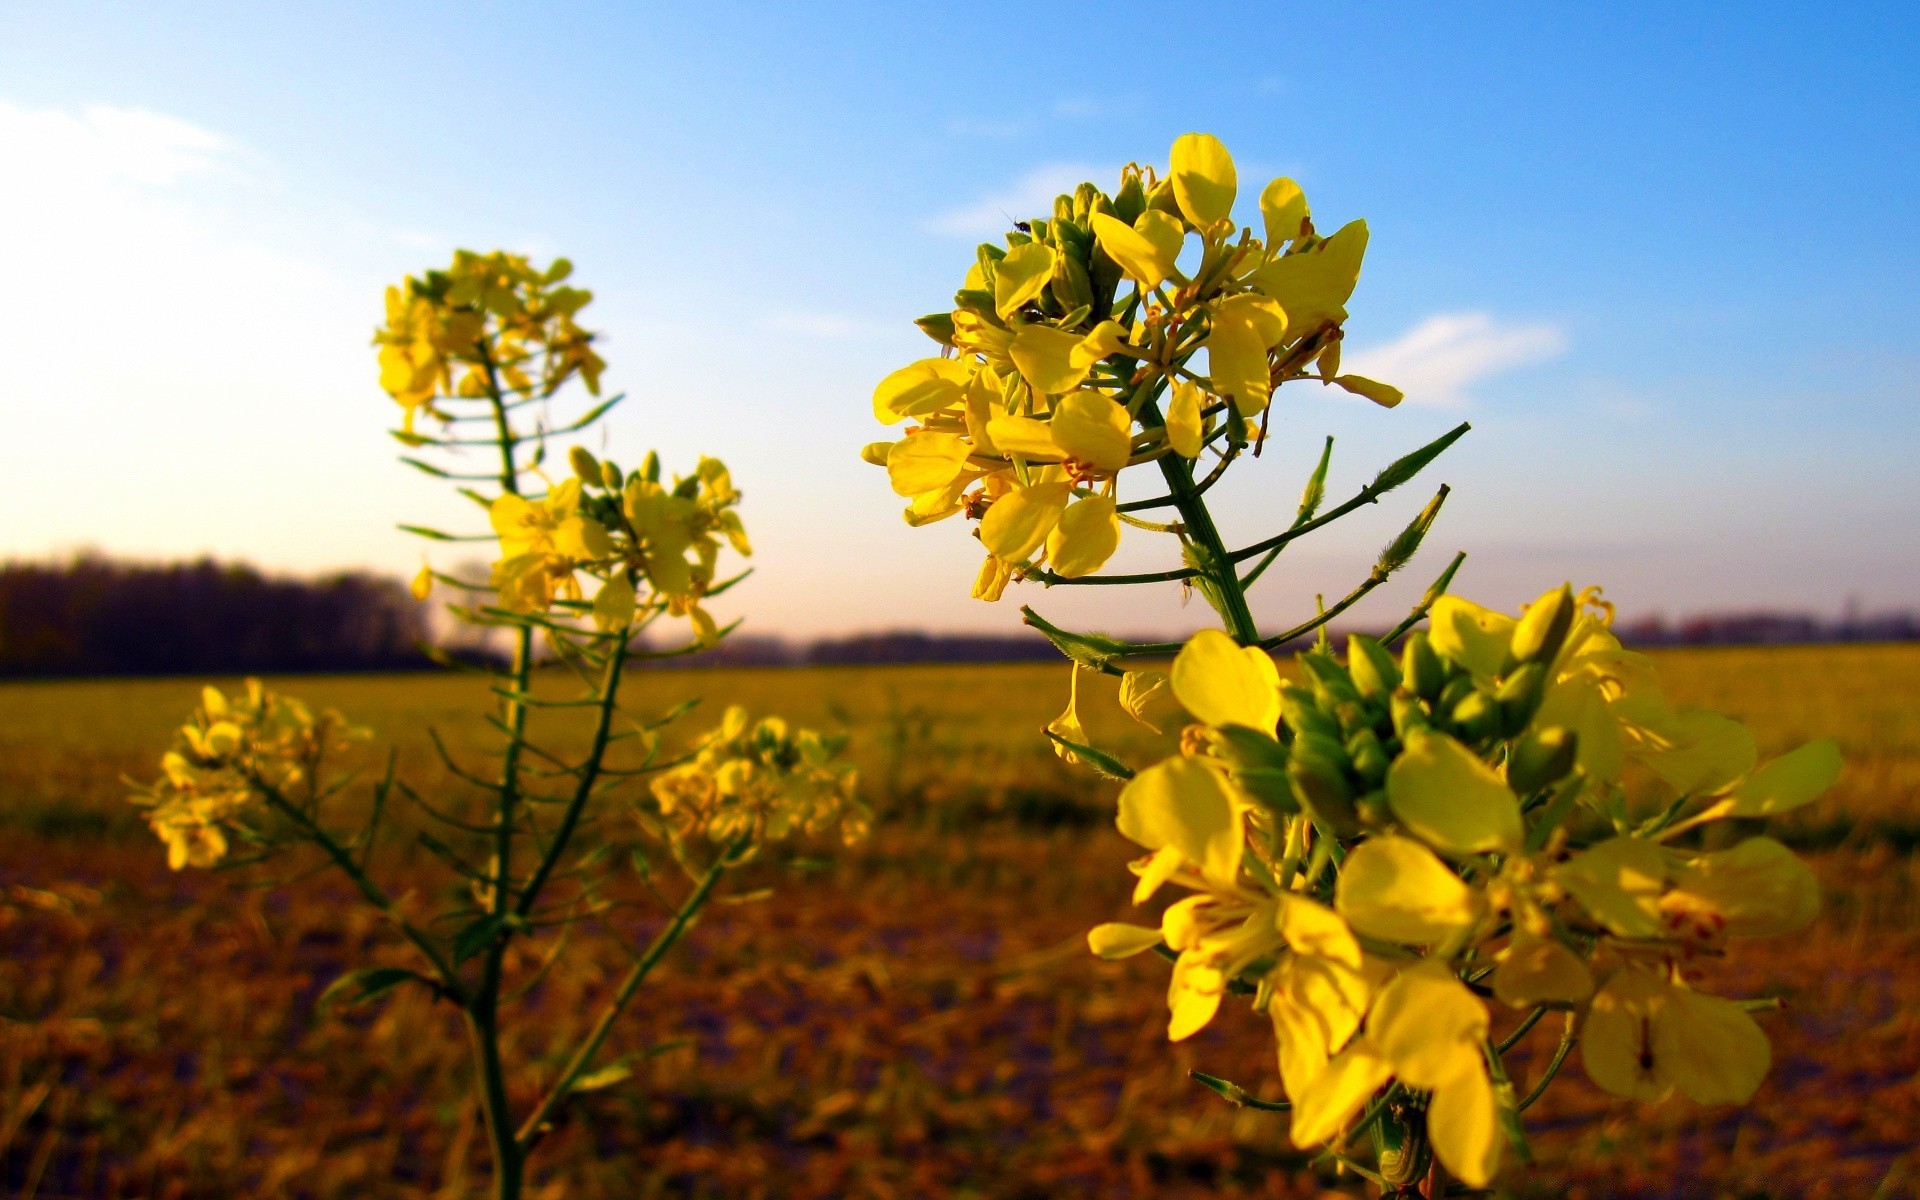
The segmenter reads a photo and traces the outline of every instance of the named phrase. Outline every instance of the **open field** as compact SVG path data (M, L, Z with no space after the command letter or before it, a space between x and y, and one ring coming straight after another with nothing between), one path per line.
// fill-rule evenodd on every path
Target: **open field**
M534 1157L541 1196L1043 1197L1361 1194L1288 1147L1284 1117L1233 1109L1184 1078L1194 1067L1272 1094L1271 1034L1251 1014L1229 1008L1205 1033L1175 1048L1164 1042L1163 963L1093 961L1080 940L1088 926L1128 914L1130 846L1110 829L1112 787L1055 759L1037 731L1065 702L1064 666L655 671L639 677L633 704L645 711L704 693L692 730L732 701L853 736L877 833L859 849L755 866L738 887L778 886L777 900L713 908L615 1036L615 1051L679 1041L622 1085L583 1099ZM484 1158L463 1086L465 1043L452 1015L411 993L375 1009L317 1018L312 1000L365 946L387 955L389 939L324 876L266 892L243 873L168 872L162 851L124 802L121 774L144 775L196 695L196 681L154 680L0 685L0 1194L42 1197L465 1196ZM1809 935L1738 949L1719 980L1729 994L1776 996L1773 1075L1748 1110L1701 1109L1676 1099L1650 1112L1599 1095L1574 1067L1528 1118L1545 1180L1531 1196L1920 1196L1920 1068L1920 645L1664 652L1671 694L1748 720L1768 753L1823 733L1840 738L1849 769L1833 794L1777 831L1808 849L1829 890L1824 915ZM480 684L464 677L293 679L285 690L342 711L397 742L404 776L444 784L422 728L433 722L457 751L484 746ZM554 1066L541 1052L582 1028L624 957L615 950L550 974L526 995L541 1042L514 1047L524 1103ZM1113 710L1087 722L1144 760L1153 741ZM661 919L638 905L604 918L628 942L645 938ZM1546 1021L1530 1039L1536 1071L1556 1036Z

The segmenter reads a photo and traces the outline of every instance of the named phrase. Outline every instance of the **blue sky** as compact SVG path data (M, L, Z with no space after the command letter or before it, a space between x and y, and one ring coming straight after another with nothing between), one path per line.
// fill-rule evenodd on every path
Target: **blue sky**
M1322 435L1337 434L1334 493L1463 418L1476 428L1433 472L1456 489L1422 559L1375 613L1401 606L1455 547L1470 551L1463 590L1506 606L1565 579L1605 583L1627 612L1920 605L1920 72L1920 19L1914 6L1232 5L686 6L329 5L14 5L0 8L1 399L10 435L0 453L0 554L47 555L83 545L148 557L208 552L303 572L362 564L410 572L420 553L391 523L461 518L431 482L394 465L367 341L384 284L467 245L571 256L626 404L605 447L625 462L658 445L671 465L713 451L735 466L761 571L740 598L758 630L813 634L888 627L1011 628L1015 609L965 599L979 551L957 522L910 531L880 472L857 462L877 378L928 349L909 319L946 305L978 239L1043 208L1053 188L1164 156L1173 136L1200 128L1227 141L1250 194L1275 173L1299 179L1323 225L1365 215L1374 235L1349 327L1348 356L1410 392L1398 411L1288 388L1271 451L1223 490L1229 533L1251 539L1285 517ZM1418 499L1296 547L1257 596L1273 623L1347 587ZM1015 589L1046 613L1122 629L1171 631L1199 620L1173 590ZM1169 555L1135 538L1123 565L1147 567Z

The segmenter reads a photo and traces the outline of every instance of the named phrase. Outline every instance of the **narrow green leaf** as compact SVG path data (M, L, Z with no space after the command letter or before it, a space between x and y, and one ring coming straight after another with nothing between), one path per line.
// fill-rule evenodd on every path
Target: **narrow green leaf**
M1095 748L1078 743L1062 737L1049 730L1044 730L1047 737L1056 745L1066 749L1078 757L1087 765L1103 776L1123 781L1132 779L1135 773L1132 769L1113 756Z

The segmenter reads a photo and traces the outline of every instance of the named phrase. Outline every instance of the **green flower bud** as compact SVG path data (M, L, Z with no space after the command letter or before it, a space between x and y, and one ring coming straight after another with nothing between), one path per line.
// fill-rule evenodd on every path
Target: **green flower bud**
M1082 182L1076 190L1073 200L1073 218L1083 226L1090 225L1090 216L1096 211L1102 211L1095 206L1107 200L1091 182ZM1106 210L1111 211L1110 203Z
M1312 732L1336 740L1342 735L1338 723L1317 704L1311 692L1292 683L1284 683L1279 690L1283 723L1297 736Z
M1449 711L1449 720L1467 741L1475 741L1499 734L1503 726L1503 717L1500 706L1493 696L1478 690L1471 690L1459 699Z
M1356 633L1348 638L1347 669L1354 683L1364 696L1385 698L1400 685L1401 674L1392 657L1377 639Z
M658 483L660 476L660 461L657 451L649 451L639 471L639 476L647 482Z
M1386 792L1376 788L1357 799L1354 806L1358 820L1364 825L1370 828L1382 828L1392 825L1393 819Z
M1124 174L1121 186L1112 199L1113 216L1131 226L1146 209L1147 199L1140 175L1136 172L1129 171Z
M952 347L955 328L951 312L941 312L927 315L917 319L913 322L931 339L944 346Z
M1086 270L1079 257L1070 251L1056 256L1050 287L1054 299L1065 309L1070 311L1085 306L1090 308L1093 300L1092 286Z
M1415 731L1431 729L1431 720L1428 712L1415 697L1403 691L1397 691L1391 698L1390 707L1393 729L1399 740L1406 741Z
M1347 747L1356 771L1366 783L1378 787L1384 782L1390 760L1378 736L1370 727L1354 733L1347 739Z
M1519 663L1549 663L1556 657L1563 645L1577 611L1577 604L1569 585L1564 585L1535 601L1520 619L1512 634L1511 655Z
M1516 734L1527 726L1543 700L1548 680L1548 665L1539 661L1532 661L1518 668L1500 682L1495 694L1502 716L1502 732L1509 736Z
M971 312L994 325L1003 325L997 314L993 292L981 289L963 289L955 293L954 301L956 309Z
M1297 657L1317 698L1323 707L1332 708L1343 702L1358 701L1360 694L1348 672L1329 655L1316 651L1310 651Z
M1460 674L1449 679L1433 702L1433 711L1437 714L1451 714L1453 708L1476 689L1475 681L1470 675Z
M1304 755L1320 759L1344 771L1352 766L1344 741L1339 738L1309 731L1300 735L1289 750L1294 757Z
M1353 790L1344 773L1332 763L1314 754L1302 754L1296 749L1288 764L1287 772L1297 803L1327 832L1337 837L1349 837L1359 832L1359 823L1353 805Z
M1255 730L1239 726L1224 726L1211 730L1211 747L1214 753L1227 767L1232 780L1246 792L1269 809L1283 813L1298 812L1287 772L1288 752L1274 739Z
M1160 181L1147 196L1147 208L1164 212L1184 222L1184 216L1181 212L1171 178Z
M1419 697L1430 702L1436 699L1445 685L1447 677L1446 666L1432 648L1425 632L1416 632L1408 638L1403 648L1401 666L1404 682Z
M1577 736L1574 731L1557 726L1530 732L1515 742L1508 759L1506 770L1508 783L1518 795L1525 796L1548 787L1566 777L1572 770L1577 759Z
M587 486L600 486L602 482L602 475L600 464L593 454L583 446L575 445L568 450L569 463L574 473Z

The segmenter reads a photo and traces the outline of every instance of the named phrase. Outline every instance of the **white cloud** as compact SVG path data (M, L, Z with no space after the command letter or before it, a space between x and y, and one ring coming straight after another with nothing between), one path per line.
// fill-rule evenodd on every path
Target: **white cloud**
M1409 403L1445 408L1464 407L1474 384L1509 370L1550 359L1566 350L1564 331L1553 323L1503 324L1485 312L1435 313L1396 340L1367 349L1347 351L1340 369L1391 383L1405 392Z
M1119 169L1098 167L1075 163L1051 163L1035 168L1008 187L967 206L936 215L925 225L930 231L950 236L974 238L991 237L1008 229L1014 221L1049 215L1056 195L1071 193L1083 181L1117 177Z
M235 145L223 136L177 118L141 110L89 104L75 113L52 110L30 111L0 101L0 162L5 162L15 185L50 186L57 191L79 185L121 181L150 186L168 186L187 176L231 169Z

